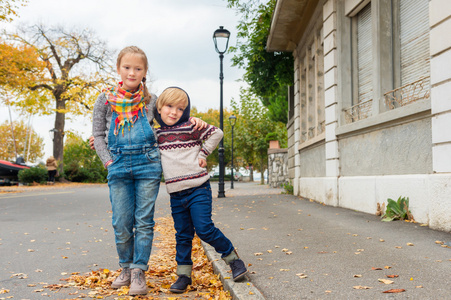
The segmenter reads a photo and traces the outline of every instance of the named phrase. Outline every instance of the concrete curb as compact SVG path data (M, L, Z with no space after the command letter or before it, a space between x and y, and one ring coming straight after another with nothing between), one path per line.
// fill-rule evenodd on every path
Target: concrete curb
M213 268L215 273L220 275L220 279L223 284L225 290L229 291L231 295L233 300L265 300L265 297L261 293L249 280L248 276L245 277L245 279L239 282L234 282L231 276L230 269L221 258L221 255L216 252L213 247L202 241L202 245L206 254L208 259L212 262Z

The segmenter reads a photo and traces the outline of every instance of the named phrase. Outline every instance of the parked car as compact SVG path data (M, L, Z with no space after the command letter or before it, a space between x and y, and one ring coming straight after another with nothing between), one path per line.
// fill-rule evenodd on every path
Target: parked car
M11 184L11 180L7 178L0 178L0 186L10 186Z

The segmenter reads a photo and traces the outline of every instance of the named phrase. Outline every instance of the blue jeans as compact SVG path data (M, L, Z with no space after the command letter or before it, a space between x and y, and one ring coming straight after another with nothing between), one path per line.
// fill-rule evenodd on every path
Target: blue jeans
M235 249L231 242L214 224L212 220L212 191L208 180L207 182L198 187L193 188L170 194L171 209L176 233L176 260L178 265L192 265L191 255L192 241L196 232L200 239L209 244L219 253L224 257L230 254Z

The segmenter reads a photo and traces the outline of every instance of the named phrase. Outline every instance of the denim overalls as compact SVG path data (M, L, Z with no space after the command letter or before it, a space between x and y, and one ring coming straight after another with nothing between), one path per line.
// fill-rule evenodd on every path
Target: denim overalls
M121 267L139 268L147 271L153 240L155 203L159 190L162 170L158 145L151 127L143 110L129 131L126 125L122 136L122 127L117 135L114 135L114 121L118 115L114 111L108 137L108 147L114 162L108 166L108 183L113 214L112 219L117 250L119 257L119 263Z

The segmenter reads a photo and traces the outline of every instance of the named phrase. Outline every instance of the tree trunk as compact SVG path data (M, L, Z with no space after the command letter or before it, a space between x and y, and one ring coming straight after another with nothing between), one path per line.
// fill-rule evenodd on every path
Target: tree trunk
M54 128L58 131L54 132L53 151L53 157L57 160L58 164L58 171L63 177L63 154L64 140L65 118L65 113L59 112L65 110L65 100L57 100L56 103L57 113L56 111L55 123Z

